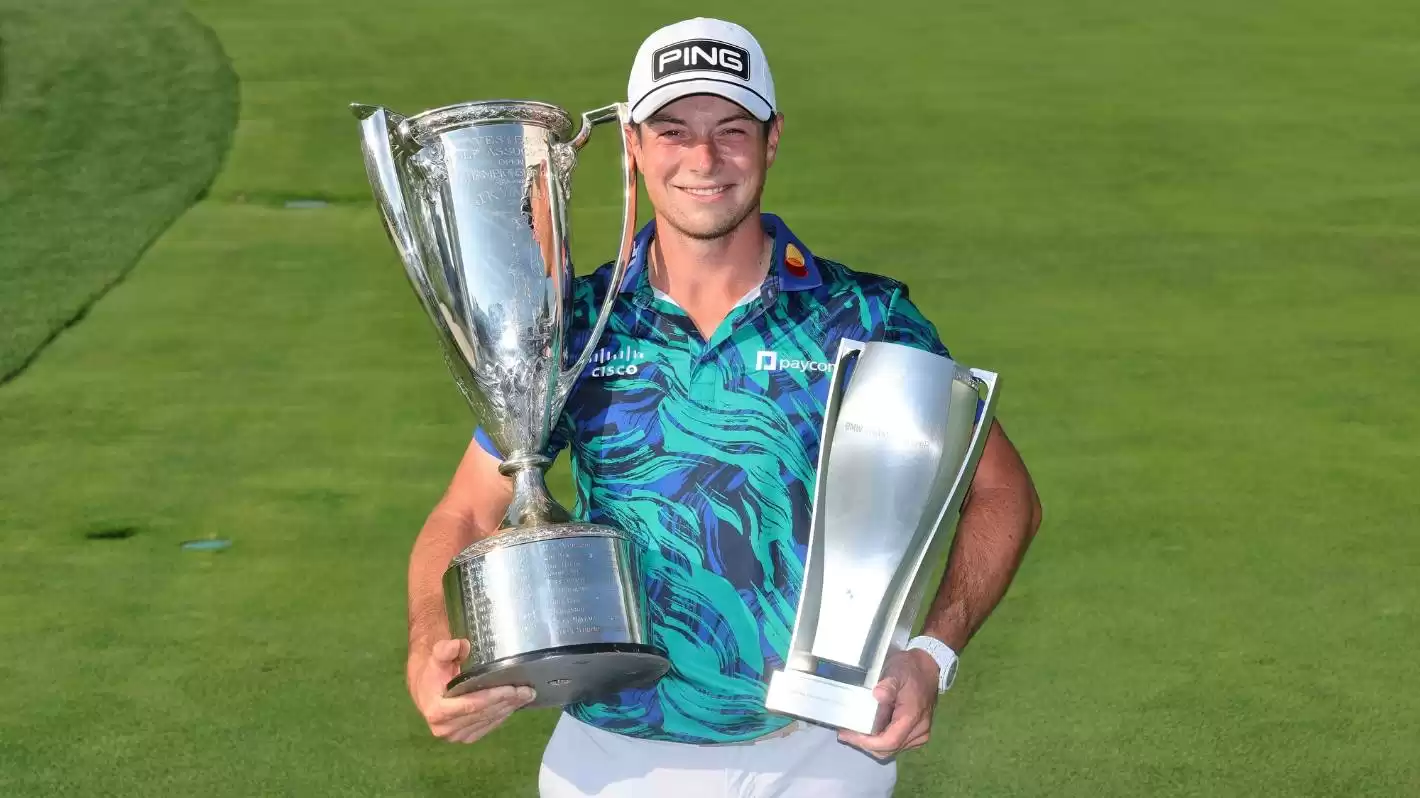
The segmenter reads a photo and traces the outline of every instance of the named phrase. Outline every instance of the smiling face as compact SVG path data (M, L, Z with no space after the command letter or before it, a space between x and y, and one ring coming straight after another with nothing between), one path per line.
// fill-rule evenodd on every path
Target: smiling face
M759 205L767 171L775 158L783 118L772 118L768 129L741 106L718 96L697 95L682 98L659 109L628 134L628 141L645 182L646 191L660 218L688 237L705 240L719 238L736 229Z

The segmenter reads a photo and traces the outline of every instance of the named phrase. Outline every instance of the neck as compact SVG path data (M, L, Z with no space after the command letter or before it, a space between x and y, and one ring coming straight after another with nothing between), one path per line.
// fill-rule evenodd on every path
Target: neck
M764 280L768 266L765 256L769 246L769 237L763 230L760 213L756 209L733 230L721 237L709 240L693 238L678 231L658 215L649 277L651 284L683 305L722 301L733 303Z

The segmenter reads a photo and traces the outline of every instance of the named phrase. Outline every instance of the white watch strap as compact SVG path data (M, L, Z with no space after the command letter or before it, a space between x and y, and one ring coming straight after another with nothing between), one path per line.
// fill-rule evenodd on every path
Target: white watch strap
M932 637L923 635L912 638L906 646L906 650L920 649L928 653L939 666L939 683L938 688L939 694L947 691L952 685L956 676L958 661L957 654L946 644Z

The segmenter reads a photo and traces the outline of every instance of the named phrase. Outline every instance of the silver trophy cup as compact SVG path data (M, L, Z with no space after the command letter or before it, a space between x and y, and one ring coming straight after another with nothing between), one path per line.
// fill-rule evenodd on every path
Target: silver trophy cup
M945 552L994 418L998 375L961 366L950 359L901 344L847 341L840 346L825 414L803 586L785 668L772 673L765 704L769 711L866 734L880 731L888 715L872 695L890 652L904 648L913 630L930 575Z
M360 123L365 166L387 231L405 267L410 282L436 330L447 365L480 425L504 456L499 471L513 480L512 502L496 533L462 550L444 574L444 593L451 634L471 641L471 654L447 688L449 696L500 685L529 685L538 692L533 706L557 706L651 683L669 669L665 652L649 644L639 548L623 530L577 522L549 496L544 480L547 440L575 381L595 351L616 292L609 290L585 349L573 359L566 349L572 319L567 210L576 155L598 123L627 121L623 103L588 112L574 136L571 117L557 106L525 101L489 101L443 107L406 118L377 106L351 106ZM623 227L611 285L620 285L632 248L637 173L623 142Z

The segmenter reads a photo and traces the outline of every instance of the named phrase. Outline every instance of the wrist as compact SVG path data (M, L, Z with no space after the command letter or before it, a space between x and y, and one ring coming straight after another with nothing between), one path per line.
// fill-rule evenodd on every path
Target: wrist
M412 614L408 629L408 652L411 657L418 655L429 655L437 644L453 637L441 604L437 609L431 607Z
M938 693L945 693L953 684L957 673L958 659L955 650L937 638L925 635L920 635L909 640L907 647L908 652L918 657L930 660L934 666L938 685Z
M412 662L417 658L426 657L431 654L434 645L438 639L436 636L427 634L420 634L410 636L407 654L408 659Z
M406 660L406 676L412 689L427 662L432 655L434 646L438 640L435 635L420 634L410 636Z
M905 649L905 654L916 667L934 684L939 682L940 672L940 665L924 648Z

